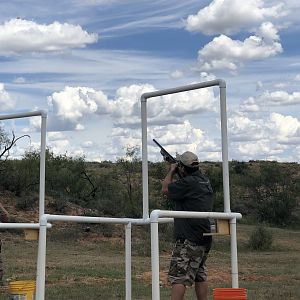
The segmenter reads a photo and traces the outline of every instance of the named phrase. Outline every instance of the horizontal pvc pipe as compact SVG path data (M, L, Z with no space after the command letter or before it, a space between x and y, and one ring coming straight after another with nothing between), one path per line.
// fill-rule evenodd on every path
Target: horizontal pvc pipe
M0 223L0 229L38 229L40 228L40 224L38 223ZM47 228L51 228L52 226L52 224L48 223L47 226Z
M135 219L125 218L121 219L117 218L95 217L75 216L53 215L45 215L48 221L59 221L72 222L95 223L111 223L126 224L130 223L134 225L146 225L150 224L150 218L145 220L141 219ZM0 223L0 230L3 229L40 229L40 223ZM161 218L158 223L169 223L173 222L173 218ZM51 223L47 223L47 229L52 228L53 225Z
M205 212L185 211L178 211L158 210L153 210L151 213L150 218L151 222L157 222L158 219L162 217L184 218L206 218L227 219L234 219L232 218L241 219L242 217L243 216L239 213L235 213L229 212L231 213L213 212Z
M149 98L154 97L177 93L182 92L213 86L226 87L226 84L224 80L220 79L210 81L193 84L167 89L151 92L146 93L142 94L141 99L142 102Z
M19 118L29 117L38 116L47 116L47 112L42 110L40 110L38 111L29 112L17 113L4 115L0 115L0 120L5 120Z
M126 224L130 223L130 219L126 218L122 219L123 218L118 218L100 217L96 217L80 216L60 215L54 215L46 214L45 217L48 221L57 221L68 222L87 223L107 223L122 224Z
M199 212L188 212L178 211L156 210L152 210L151 216L153 220L157 218L156 222L161 223L174 223L174 218L207 218L230 219L235 218L240 220L243 216L239 213ZM43 216L49 221L73 222L82 223L101 223L122 224L126 224L130 223L133 225L147 225L151 223L151 218L143 219L120 218L100 217L79 216L61 215L55 215L47 214ZM1 223L4 225L9 223ZM2 227L0 222L0 228ZM30 223L28 224L35 225Z
M59 215L45 214L44 217L49 221L55 221L85 223L101 223L122 224L126 224L130 223L133 225L146 225L150 224L150 218L145 219L125 218L120 218L100 217L78 216L63 215ZM175 220L172 218L161 218L157 221L160 223L171 223Z
M129 219L131 224L136 225L146 225L150 224L150 218L146 218L148 219ZM174 222L174 218L159 218L158 222L161 223L172 223Z

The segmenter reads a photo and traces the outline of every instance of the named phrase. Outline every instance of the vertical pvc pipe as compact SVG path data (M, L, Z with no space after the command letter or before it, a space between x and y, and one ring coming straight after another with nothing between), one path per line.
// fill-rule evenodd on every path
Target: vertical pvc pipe
M131 283L131 267L132 263L131 250L131 229L132 227L131 223L127 223L129 224L125 225L125 272L126 280L125 278L126 284L125 283L126 289L126 300L131 300L131 294L132 290Z
M47 226L47 219L44 214L40 219L39 239L38 248L37 270L36 285L36 299L39 300L44 300L45 298L45 284L46 254L46 248Z
M230 201L229 180L229 176L228 155L228 145L227 126L227 122L226 101L226 84L225 82L220 80L220 85L219 83L220 91L220 99L221 121L221 126L222 148L222 162L223 182L224 204L224 212L230 212Z
M41 217L45 212L45 171L46 151L46 123L47 117L46 113L43 112L41 116L41 134L40 163L40 180L39 201L39 216L41 219Z
M239 287L238 276L238 266L237 247L237 241L236 222L236 218L230 220L230 227L231 247L231 268L232 284L232 288L237 288Z
M141 111L142 133L142 172L143 194L143 218L144 220L148 218L149 218L149 210L148 189L148 163L147 142L147 105L146 98L142 96L141 101Z
M160 295L159 274L159 248L158 227L158 221L156 220L155 222L151 222L151 257L152 277L152 300L160 300Z

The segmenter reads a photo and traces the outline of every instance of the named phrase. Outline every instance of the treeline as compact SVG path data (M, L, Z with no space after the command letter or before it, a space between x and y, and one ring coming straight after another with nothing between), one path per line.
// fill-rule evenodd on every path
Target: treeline
M46 157L46 208L59 213L66 213L70 203L89 209L90 213L101 216L132 217L142 217L142 167L137 148L128 147L124 156L115 162L105 161L100 163L92 162L87 162L81 157L70 157L66 155L55 155L51 150L47 150ZM266 161L255 161L245 162L231 161L230 169L231 210L242 213L246 221L254 223L266 223L278 226L299 226L300 173L300 167L298 163L282 163ZM6 159L1 161L0 168L0 190L12 192L17 200L17 205L19 209L29 210L38 205L39 177L39 151L29 151L19 160ZM160 195L161 182L167 172L168 166L165 162L155 163L149 162L149 201L150 209L171 209L173 205ZM222 163L204 162L201 167L203 172L209 177L214 190L214 211L223 211Z

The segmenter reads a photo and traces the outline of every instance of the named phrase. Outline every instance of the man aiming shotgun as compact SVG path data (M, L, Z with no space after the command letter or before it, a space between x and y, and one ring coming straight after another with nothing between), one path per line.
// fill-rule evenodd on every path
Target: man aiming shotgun
M210 232L210 223L208 219L194 219L174 218L174 230L175 246L174 244L168 275L168 279L172 286L171 295L171 300L180 300L184 299L186 287L194 285L196 295L198 300L207 300L208 295L207 272L206 263L207 257L211 247L212 240L211 236L205 236L202 234ZM176 211L201 211L205 212L212 211L212 198L213 192L208 178L199 170L199 161L197 155L191 152L187 151L180 155L176 155L176 159L171 156L155 139L154 141L161 149L161 153L166 161L170 162L170 168L162 184L162 194L168 196L170 200L174 202ZM179 180L174 180L175 173L179 174Z
M154 138L153 141L157 146L161 148L160 152L163 157L165 161L169 162L171 164L175 164L177 163L176 159L163 148ZM181 175L178 171L177 169L176 172L179 177L181 177Z

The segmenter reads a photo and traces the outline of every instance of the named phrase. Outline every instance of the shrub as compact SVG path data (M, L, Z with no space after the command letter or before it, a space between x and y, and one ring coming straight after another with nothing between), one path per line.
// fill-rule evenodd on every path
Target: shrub
M270 249L273 241L273 237L271 232L261 225L260 225L255 228L250 236L250 238L248 244L249 248L255 250L266 250Z
M39 197L37 194L33 193L32 194L28 193L22 193L16 200L16 208L22 210L30 210L36 207L38 207Z

